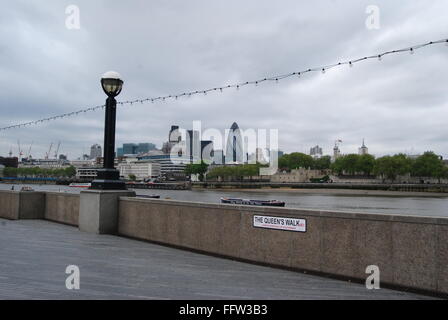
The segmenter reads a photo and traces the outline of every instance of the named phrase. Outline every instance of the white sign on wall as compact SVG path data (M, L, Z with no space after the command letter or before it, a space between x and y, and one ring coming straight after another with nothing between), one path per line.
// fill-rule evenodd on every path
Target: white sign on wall
M291 218L287 217L282 217L264 216L254 215L253 218L253 227L272 229L288 231L301 232L306 232L306 220L304 219Z

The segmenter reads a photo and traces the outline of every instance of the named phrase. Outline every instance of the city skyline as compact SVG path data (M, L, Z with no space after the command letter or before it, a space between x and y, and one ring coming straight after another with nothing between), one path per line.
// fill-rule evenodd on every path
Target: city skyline
M309 155L312 155L310 150L318 146L322 149L322 156L333 156L334 141L324 143L312 143L309 145L301 144L297 149L288 151L281 149L278 150L286 154L294 152L298 152ZM403 151L397 151L389 153L378 153L374 151L372 152L371 144L365 143L368 144L368 153L378 158L383 156L390 155L399 154L401 153L410 156L420 155L428 151L432 151L446 159L448 158L441 153L436 152L430 148L423 149L422 151L415 150L414 148L406 149ZM163 150L163 146L166 142L165 140L159 144L154 143L149 139L143 139L132 142L128 141L121 144L117 144L116 149L117 156L121 156L117 153L121 149L120 145L145 145L143 144L155 145L155 149L150 150ZM344 142L338 145L341 152L341 155L348 154L358 154L360 148L365 144L362 138L360 144L352 143L348 144ZM90 150L93 145L99 145L102 149L102 142L94 142L88 147L83 147L81 151L77 154L73 155L68 154L68 159L71 160L81 159L86 155L90 156ZM4 157L8 157L11 150L13 158L18 156L18 147L12 145L8 152L0 152L0 156ZM47 151L43 148L42 155L33 156L34 159L44 159ZM61 146L62 151L58 153L62 155L67 155ZM25 144L21 149L22 151L28 148L29 146ZM219 151L223 149L215 149Z
M317 7L288 0L280 7L269 7L267 2L230 2L226 4L201 3L201 19L196 19L195 6L176 2L166 6L153 3L142 3L138 6L115 4L104 7L105 2L76 1L80 11L81 25L79 30L67 30L64 24L66 17L64 4L50 1L42 4L26 4L30 8L25 10L20 2L10 4L0 15L10 31L1 35L2 43L15 42L16 46L3 48L4 70L0 77L5 92L0 98L6 114L0 121L1 126L27 121L104 103L104 96L99 84L101 73L112 68L120 71L125 82L119 101L138 97L155 96L265 76L375 53L444 37L448 22L437 13L447 10L448 4L438 1L430 5L413 2L398 4L378 1L382 19L380 30L369 30L365 26L367 0L354 4L324 1ZM330 151L336 138L343 138L342 153L357 153L362 136L368 138L370 151L377 156L398 153L417 154L429 150L448 158L445 120L448 116L446 84L446 46L423 49L412 56L408 53L320 74L314 74L276 84L262 84L228 92L197 96L179 101L118 107L116 145L132 141L150 141L160 147L166 139L166 127L173 122L188 128L195 119L223 131L236 119L241 127L279 128L279 148L287 153L295 151L308 153L309 148L317 144ZM33 153L44 156L50 142L63 141L60 152L78 159L94 142L102 145L104 114L99 111L90 114L0 133L0 154L6 156L19 138L25 149L34 140ZM127 38L136 27L145 30L145 38ZM133 17L137 24L127 25L122 11ZM118 46L104 33L105 29L112 30ZM115 19L124 21L118 27L110 23ZM177 24L172 25L164 18L166 14ZM43 45L53 50L33 50ZM177 63L181 57L183 62L181 69ZM18 76L27 72L27 79Z
M152 300L164 318L289 318L298 316L298 300L430 300L448 298L448 89L448 38L447 1L333 0L308 1L230 0L110 1L106 0L34 1L19 0L7 2L0 12L0 107L0 262L0 300Z

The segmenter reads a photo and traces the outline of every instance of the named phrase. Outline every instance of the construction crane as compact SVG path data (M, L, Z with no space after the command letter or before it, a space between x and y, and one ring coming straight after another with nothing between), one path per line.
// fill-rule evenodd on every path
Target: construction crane
M31 149L33 145L34 141L33 140L29 148L28 152L26 156L26 157L29 161L31 158Z
M339 139L335 141L335 147L339 147L339 144L343 142L343 141Z
M20 162L21 156L22 158L23 153L21 149L20 142L20 140L18 140L18 158Z
M48 152L45 154L45 159L48 160L53 146L53 142L51 142Z
M61 143L59 140L58 145L57 147L54 155L55 159L57 159L59 150L60 148Z

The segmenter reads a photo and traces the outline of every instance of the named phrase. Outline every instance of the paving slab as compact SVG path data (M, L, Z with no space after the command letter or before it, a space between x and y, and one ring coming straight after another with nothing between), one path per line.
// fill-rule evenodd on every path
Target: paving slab
M386 289L374 290L367 290L364 285L355 283L224 259L111 235L98 235L81 232L77 228L42 220L23 220L13 221L0 219L0 299L182 299L205 300L248 299L374 299L433 299L426 296L405 292ZM65 283L68 276L65 272L67 265L77 265L80 271L80 290L67 290Z

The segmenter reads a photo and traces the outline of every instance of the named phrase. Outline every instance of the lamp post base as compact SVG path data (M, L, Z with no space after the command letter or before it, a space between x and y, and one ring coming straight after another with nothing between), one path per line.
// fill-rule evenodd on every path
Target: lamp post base
M97 169L97 178L92 181L90 189L95 190L127 190L125 182L119 179L119 171L115 169Z

